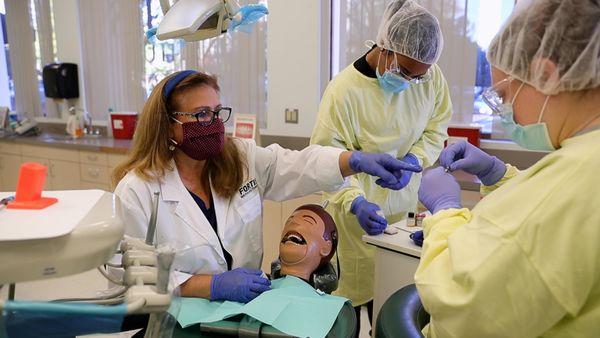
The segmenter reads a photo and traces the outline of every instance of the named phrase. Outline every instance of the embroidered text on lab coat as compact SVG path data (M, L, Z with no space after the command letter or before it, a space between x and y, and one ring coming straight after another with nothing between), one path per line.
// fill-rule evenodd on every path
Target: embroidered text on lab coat
M239 189L240 197L242 198L246 196L246 195L254 190L258 187L256 179L253 179L249 181L240 188Z

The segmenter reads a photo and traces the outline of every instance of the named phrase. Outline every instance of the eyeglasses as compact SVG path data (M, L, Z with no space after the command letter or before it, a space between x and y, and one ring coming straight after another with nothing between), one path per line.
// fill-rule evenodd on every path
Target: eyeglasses
M217 118L221 119L223 123L227 122L231 116L232 108L228 107L218 107L215 111L206 108L202 108L195 112L173 112L172 115L183 116L190 118L194 118L204 126L208 126L214 123Z
M491 87L485 89L482 94L482 98L485 103L491 108L493 115L503 115L505 103L504 97L510 89L510 84L513 79L509 77L499 82Z

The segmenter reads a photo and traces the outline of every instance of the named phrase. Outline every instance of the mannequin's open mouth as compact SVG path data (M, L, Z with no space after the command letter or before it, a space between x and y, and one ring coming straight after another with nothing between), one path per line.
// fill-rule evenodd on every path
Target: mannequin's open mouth
M290 242L297 245L306 245L307 243L303 236L299 233L295 231L288 231L282 238L281 243L284 244Z

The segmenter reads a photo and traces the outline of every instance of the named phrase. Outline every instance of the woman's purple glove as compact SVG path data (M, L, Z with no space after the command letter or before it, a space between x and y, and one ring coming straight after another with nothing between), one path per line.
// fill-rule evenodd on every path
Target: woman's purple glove
M379 178L375 183L385 188L396 190L403 188L407 183L403 187L401 182L405 172L421 172L422 169L418 162L415 164L397 159L386 153L364 153L360 151L354 151L349 159L349 166L356 172L365 173Z
M211 300L225 300L246 303L255 298L263 292L270 290L270 281L262 276L262 271L257 269L238 268L212 276L210 290L210 296Z
M360 225L367 234L372 235L377 235L383 233L387 226L387 222L385 218L379 215L380 207L373 203L367 201L362 195L353 200L350 212L356 216Z
M433 214L440 210L452 208L461 208L460 197L460 187L453 176L445 171L441 166L437 168L426 171L423 175L418 193L419 199L424 206Z
M495 185L504 175L506 171L506 166L502 161L493 156L489 155L473 145L465 141L461 141L450 145L441 152L440 159L440 164L445 168L451 171L462 170L466 172L477 176L482 183L487 186Z

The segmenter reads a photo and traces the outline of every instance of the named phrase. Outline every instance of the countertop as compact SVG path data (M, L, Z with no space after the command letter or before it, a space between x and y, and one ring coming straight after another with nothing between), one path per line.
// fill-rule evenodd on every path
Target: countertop
M106 153L126 154L132 143L132 140L116 139L104 136L87 136L77 139L73 139L68 135L45 132L38 136L6 136L0 138L0 142L10 142L40 146L89 151L98 151ZM474 176L461 171L452 173L455 177L463 190L479 191L480 181ZM277 142L274 138L270 143Z
M409 237L410 233L400 230L395 235L382 234L373 236L369 235L363 235L362 240L366 243L414 257L420 257L422 248L414 244L414 243ZM406 228L406 220L398 222L388 226L395 226L399 229Z
M25 144L37 146L43 146L67 149L83 150L88 151L98 151L107 153L126 154L131 145L132 141L130 140L118 139L102 136L87 136L77 139L73 139L67 135L48 133L45 132L38 136L7 136L0 138L0 142L11 142L21 144Z

